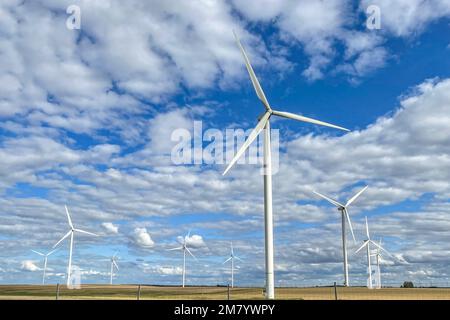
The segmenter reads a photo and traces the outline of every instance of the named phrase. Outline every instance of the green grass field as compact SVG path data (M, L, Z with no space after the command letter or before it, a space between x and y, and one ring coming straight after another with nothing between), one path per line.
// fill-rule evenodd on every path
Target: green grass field
M356 287L345 288L337 287L337 296L339 300L450 300L450 288L416 288L412 289L394 288L387 288L370 290L366 288ZM141 286L140 300L225 300L229 297L227 288L221 287L175 287ZM137 300L138 287L133 285L83 285L80 289L72 290L60 285L59 300L112 300L116 299L131 300ZM17 285L5 285L0 287L0 300L56 300L56 285L45 286ZM276 299L294 300L298 299L309 300L335 300L335 291L333 287L319 287L317 288L276 288ZM235 288L230 290L230 299L238 300L256 300L264 298L262 288Z

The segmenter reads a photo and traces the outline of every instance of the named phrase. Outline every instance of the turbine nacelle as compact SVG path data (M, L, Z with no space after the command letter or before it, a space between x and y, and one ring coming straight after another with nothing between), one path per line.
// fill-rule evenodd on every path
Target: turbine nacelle
M52 254L58 250L58 249L54 250L53 250L45 254L35 250L30 250L33 252L41 256L46 257L50 256Z
M354 242L356 243L356 239L354 235L353 229L349 214L348 213L348 208L356 199L360 197L363 192L367 190L368 186L366 186L358 192L352 197L347 201L345 205L327 196L315 191L313 191L315 194L337 207L338 211L340 211L345 217L349 226Z
M366 233L367 239L364 240L363 243L359 249L355 251L355 254L362 250L364 247L368 247L369 249L370 244L374 245L377 249L377 251L376 255L382 256L381 255L381 251L383 251L385 252L392 257L394 256L381 246L381 241L380 239L380 244L376 243L375 241L371 240L369 230L368 221L367 217L365 217Z
M190 236L191 231L189 231L187 235L184 237L183 242L180 247L169 249L168 250L168 251L172 251L181 250L184 252L188 252L195 260L199 260L193 254L188 247L188 240Z
M257 118L258 122L259 121L267 115L265 114L269 114L268 120L269 119L271 119L269 118L273 115L273 111L272 110L268 110L265 112L260 114Z
M47 254L34 250L30 250L33 252L43 257L44 259L43 275L42 279L42 283L44 286L45 282L46 275L47 263L48 257L58 250L59 249L56 249L51 251L46 253Z
M229 258L225 261L222 263L224 264L229 261L235 259L240 260L242 262L244 261L236 255L234 254L234 250L232 242L230 248L230 253Z
M224 176L233 166L259 134L266 126L269 121L271 116L274 115L285 118L329 127L349 132L348 129L325 122L302 116L287 112L273 110L268 101L252 67L246 52L234 30L233 32L237 43L240 49L245 62L246 67L257 96L267 111L258 117L258 123L242 146L238 151L223 173Z

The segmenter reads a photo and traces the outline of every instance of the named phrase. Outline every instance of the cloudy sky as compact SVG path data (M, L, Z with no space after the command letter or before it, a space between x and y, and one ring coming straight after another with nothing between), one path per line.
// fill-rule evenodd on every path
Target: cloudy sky
M230 241L244 262L237 263L236 284L264 286L263 182L259 165L238 165L223 178L224 163L175 165L171 156L175 143L171 134L180 127L192 132L195 121L201 122L203 129L252 129L263 109L256 97L231 30L238 32L273 107L330 122L352 129L349 134L283 119L271 122L279 137L279 169L273 178L276 285L292 286L343 283L339 212L312 194L314 189L343 201L367 184L369 188L349 210L358 243L348 243L352 253L364 239L364 216L368 217L373 239L383 238L384 245L396 258L386 256L382 266L384 283L397 285L405 281L446 284L450 279L450 97L450 2L446 0L378 0L372 1L246 0L150 1L86 0L2 0L0 4L0 283L40 283L43 261L29 250L48 251L69 230L63 206L69 206L75 226L98 233L99 237L75 235L74 263L82 270L82 282L108 283L109 257L118 251L120 271L116 283L180 284L182 254L167 249L177 247L185 234L192 229L188 242L199 261L188 259L187 284L227 284L229 267L221 263L228 258ZM68 241L49 260L49 283L63 282L68 253ZM366 264L364 254L350 254L350 283L361 285L366 283ZM368 6L378 5L381 15L381 29L366 28ZM67 7L77 5L81 10L80 30L67 28Z

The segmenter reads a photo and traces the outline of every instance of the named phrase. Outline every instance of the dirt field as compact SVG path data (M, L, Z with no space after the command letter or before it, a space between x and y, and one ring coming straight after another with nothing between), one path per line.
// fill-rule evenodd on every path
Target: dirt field
M338 287L336 291L338 300L450 300L450 288L416 288L412 289L388 288L369 290L367 288L355 287L348 288ZM175 300L225 300L229 297L227 288L221 287L188 287L184 288L176 287L141 286L140 299L145 300L151 299L162 300L166 299ZM86 299L93 300L118 299L137 300L138 286L128 285L109 286L105 285L84 285L80 290L69 290L64 286L60 286L59 295L59 300L68 300L73 299L82 300ZM38 286L20 285L22 286L0 286L0 300L52 300L56 299L56 285ZM336 299L334 287L321 287L319 288L276 288L276 295L277 299L293 300L297 299L312 300L332 300ZM263 292L261 288L235 288L230 291L230 299L252 300L263 299Z

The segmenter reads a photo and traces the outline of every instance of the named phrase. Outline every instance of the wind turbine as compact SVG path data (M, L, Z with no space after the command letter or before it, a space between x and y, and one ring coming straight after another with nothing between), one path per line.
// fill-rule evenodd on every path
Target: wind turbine
M43 272L42 285L46 284L45 283L46 273L48 257L56 251L58 250L53 250L45 254L38 251L32 250L31 251L39 255L44 257L44 267Z
M67 206L65 206L66 214L67 214L68 222L70 229L53 247L53 248L57 247L60 243L68 237L70 236L69 259L68 265L67 282L67 286L71 285L70 284L71 277L72 261L72 255L73 247L74 233L76 232L90 235L94 236L98 236L98 235L79 229L74 228Z
M235 255L234 252L233 245L231 241L231 249L230 256L227 260L223 262L223 264L228 263L226 262L231 261L231 288L234 288L234 259L240 260L242 263L242 259Z
M186 267L186 252L188 252L193 258L197 260L197 259L189 249L187 246L187 241L190 236L190 230L186 236L185 236L181 247L173 248L174 249L169 249L169 251L180 250L184 251L183 252L183 261L182 280L182 286L184 289L185 285Z
M371 253L373 254L370 256L374 256L376 259L376 265L377 269L376 271L377 277L376 279L377 289L381 289L382 286L381 281L381 266L380 268L382 256L381 250L382 246L382 240L380 237L379 243L379 247L377 247L375 253ZM387 250L383 249L386 253L392 257L393 257Z
M233 32L236 40L244 59L246 67L257 96L262 103L265 109L265 113L258 118L258 123L242 146L238 151L222 175L225 175L242 155L264 128L264 158L263 162L264 172L264 205L265 227L265 254L266 276L266 297L269 299L275 299L274 284L274 264L273 241L273 226L272 203L272 170L271 149L270 126L270 119L272 115L290 119L334 128L346 131L350 130L335 125L287 112L277 111L272 109L255 74L248 57L237 35Z
M118 272L119 270L119 268L116 261L117 256L117 252L111 257L110 262L111 260L110 275L110 285L114 284L113 283L114 267Z
M368 268L368 272L369 276L368 281L368 288L371 289L373 288L372 283L372 274L371 261L371 257L370 244L372 244L379 249L384 251L387 253L389 252L386 250L378 244L370 239L369 229L367 217L365 217L366 227L366 233L367 239L364 240L362 245L361 246L355 253L355 254L362 250L365 246L366 248L367 258Z
M356 242L350 218L348 212L347 208L369 187L366 186L356 194L350 199L349 199L345 205L342 204L337 201L315 191L313 191L315 194L326 200L337 207L341 214L342 236L343 257L344 263L344 286L349 286L348 257L347 251L346 228L346 220L347 220L353 239Z

